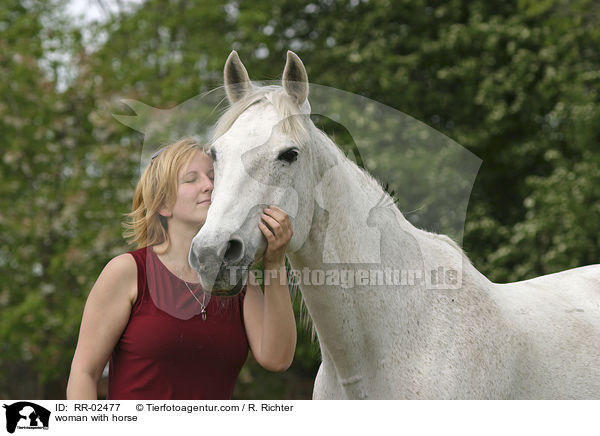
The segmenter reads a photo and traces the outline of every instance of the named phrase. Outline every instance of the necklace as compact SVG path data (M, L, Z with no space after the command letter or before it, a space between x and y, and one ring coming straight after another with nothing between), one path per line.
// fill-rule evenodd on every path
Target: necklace
M205 302L206 298L206 294L207 293L203 292L203 300L201 303L200 301L188 285L186 281L184 281L184 283L187 288L196 301L200 304L201 308L201 310L202 320L205 321L207 316L206 313L206 306Z

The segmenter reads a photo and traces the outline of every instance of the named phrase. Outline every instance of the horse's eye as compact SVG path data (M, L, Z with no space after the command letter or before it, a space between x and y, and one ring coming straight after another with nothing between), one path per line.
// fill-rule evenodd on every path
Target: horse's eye
M279 154L278 158L276 159L281 160L291 163L294 162L297 158L298 154L298 150L294 149L288 149Z

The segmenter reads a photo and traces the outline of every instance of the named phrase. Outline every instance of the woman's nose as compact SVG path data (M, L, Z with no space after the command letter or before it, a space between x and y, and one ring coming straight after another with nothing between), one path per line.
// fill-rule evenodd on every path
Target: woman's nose
M212 191L214 188L214 184L208 177L204 184L203 189L205 191Z

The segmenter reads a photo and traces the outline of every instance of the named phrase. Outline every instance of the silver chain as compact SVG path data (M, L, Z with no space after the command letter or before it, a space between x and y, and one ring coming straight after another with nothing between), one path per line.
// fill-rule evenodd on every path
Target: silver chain
M200 301L188 285L186 281L184 279L184 283L187 288L196 301L200 304L201 308L202 321L206 320L206 307L205 302L206 298L206 294L207 293L203 292L203 300L201 303Z

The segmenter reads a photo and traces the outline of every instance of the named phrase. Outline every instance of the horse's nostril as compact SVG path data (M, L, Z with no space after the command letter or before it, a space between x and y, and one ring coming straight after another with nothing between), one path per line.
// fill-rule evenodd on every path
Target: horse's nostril
M225 248L225 252L223 258L225 262L232 263L239 261L243 257L243 243L239 238L229 240Z

